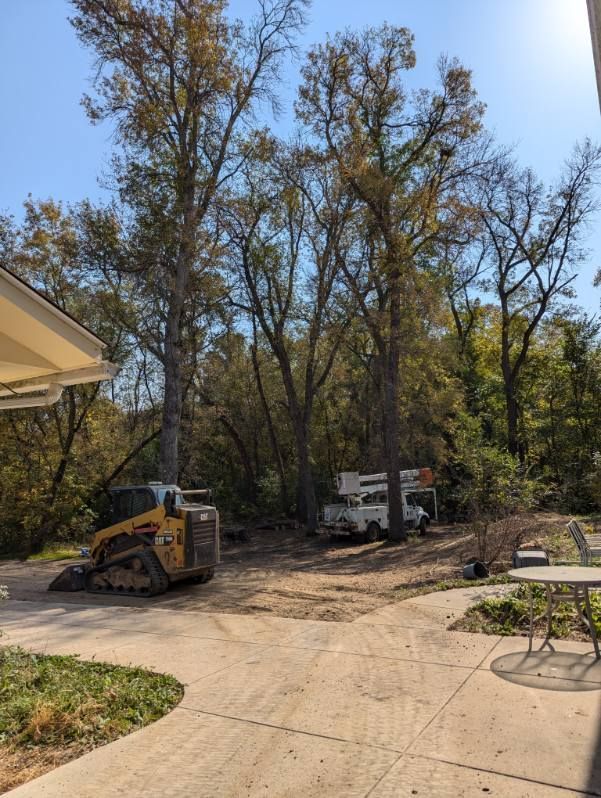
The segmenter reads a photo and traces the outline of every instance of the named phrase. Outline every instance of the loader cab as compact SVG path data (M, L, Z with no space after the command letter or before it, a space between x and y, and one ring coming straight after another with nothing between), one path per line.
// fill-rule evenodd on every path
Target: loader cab
M176 485L167 485L160 483L152 483L145 485L118 487L110 489L112 509L111 514L111 523L116 524L152 510L162 504L169 490L175 497L175 504L179 506L184 503L184 498Z

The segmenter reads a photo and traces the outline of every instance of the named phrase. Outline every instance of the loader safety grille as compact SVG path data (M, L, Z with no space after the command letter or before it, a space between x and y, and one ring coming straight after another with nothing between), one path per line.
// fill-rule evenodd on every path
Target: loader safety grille
M194 545L210 544L214 544L215 528L215 519L204 521L193 519L191 524L194 543Z
M208 519L204 519L200 516L207 514L194 510L186 513L185 567L190 568L215 565L217 559L216 518L213 511Z

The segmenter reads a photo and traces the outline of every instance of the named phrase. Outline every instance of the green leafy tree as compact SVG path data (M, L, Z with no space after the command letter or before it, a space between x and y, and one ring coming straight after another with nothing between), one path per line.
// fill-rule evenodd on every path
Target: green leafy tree
M125 154L116 171L123 197L140 221L140 194L144 194L143 215L161 235L146 234L146 259L136 265L150 277L148 284L159 298L160 314L157 322L161 335L154 351L163 368L164 386L160 449L160 473L164 482L178 481L178 435L187 377L182 372L186 345L185 330L188 306L194 296L194 271L205 268L213 237L211 230L216 195L250 155L240 136L257 102L276 99L273 91L280 62L293 49L295 36L303 24L304 0L258 0L256 17L247 27L227 17L223 0L72 0L77 13L72 21L80 41L98 55L98 66L94 82L97 97L84 99L92 121L112 120Z
M495 293L499 303L501 316L500 335L500 365L503 378L506 407L507 445L510 453L525 461L524 443L519 434L519 395L521 375L537 328L559 298L568 296L578 267L587 256L582 244L590 221L598 206L594 191L601 164L601 148L587 142L576 148L556 185L549 190L538 180L532 171L519 169L511 159L498 159L482 174L480 206L487 256L488 273L483 276L482 285L485 290Z
M310 534L316 531L318 514L311 459L311 430L315 399L328 378L353 313L353 305L341 290L341 264L347 248L352 203L329 162L307 150L289 149L275 141L271 143L272 157L245 173L244 193L230 208L228 227L234 246L235 271L240 275L242 291L237 304L246 311L268 345L279 367L296 446L298 479L297 492L297 512Z
M47 543L68 531L80 540L85 537L93 517L90 507L93 501L157 435L154 412L148 405L135 399L136 366L133 343L115 321L106 305L107 291L88 261L87 234L88 206L65 207L51 200L37 202L27 200L23 223L13 229L10 253L3 263L60 307L87 325L107 342L107 358L126 366L124 376L114 385L103 383L67 387L58 403L47 408L3 413L0 421L3 431L0 484L4 513L1 547L23 552L38 551ZM110 431L116 429L119 433L113 438Z
M404 538L402 502L398 473L400 468L399 393L403 318L414 311L413 300L416 288L416 269L432 252L445 200L456 175L465 171L463 149L480 131L483 109L471 84L470 73L455 61L439 61L439 90L410 94L405 85L404 74L416 65L412 34L405 28L385 25L358 33L347 31L310 50L303 70L297 112L337 165L341 177L361 208L366 245L359 260L345 264L345 277L355 296L375 344L384 419L385 462L388 479L390 538Z

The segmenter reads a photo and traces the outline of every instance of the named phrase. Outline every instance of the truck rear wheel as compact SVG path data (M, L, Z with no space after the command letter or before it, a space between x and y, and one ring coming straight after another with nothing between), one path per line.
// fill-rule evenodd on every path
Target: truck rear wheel
M365 542L370 543L376 542L379 538L380 534L380 529L379 525L375 522L371 522L367 527L364 537L365 538Z

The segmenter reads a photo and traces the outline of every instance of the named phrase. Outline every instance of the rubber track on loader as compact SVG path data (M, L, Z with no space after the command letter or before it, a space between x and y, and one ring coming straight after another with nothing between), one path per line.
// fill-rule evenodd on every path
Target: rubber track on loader
M169 580L154 552L150 551L139 550L120 558L89 569L86 574L85 581L85 591L92 593L134 596L143 597L150 597L164 593L168 588ZM112 568L120 567L137 558L141 561L147 574L150 578L150 588L142 590L122 590L109 586L103 588L95 587L92 583L93 574L108 572Z

